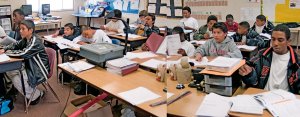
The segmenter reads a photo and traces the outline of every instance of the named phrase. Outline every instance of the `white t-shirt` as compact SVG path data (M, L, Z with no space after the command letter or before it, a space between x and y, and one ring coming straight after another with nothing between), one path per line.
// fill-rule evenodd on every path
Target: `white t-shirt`
M118 30L118 33L123 33L124 31L123 30L125 27L121 20L119 20L116 22L111 21L105 25L107 27Z
M264 89L267 90L273 90L280 89L288 91L289 89L288 84L287 73L288 65L290 58L290 52L287 53L282 55L279 55L274 52L273 51L272 59L271 68L268 80L266 85Z
M198 22L195 18L191 17L187 18L184 18L179 21L184 23L184 26L187 26L195 29L196 30L200 29L199 28Z
M262 26L257 26L256 24L255 28L255 31L259 34L261 34L266 24Z
M80 41L91 43L101 43L103 42L112 43L111 39L110 39L104 31L100 30L96 30L96 31L92 38L90 39L85 38L80 35L81 36L76 37L73 41L74 43L78 43Z
M184 51L185 49L185 51L188 57L189 56L190 57L194 55L195 48L192 44L185 40L184 42L181 42L181 47Z

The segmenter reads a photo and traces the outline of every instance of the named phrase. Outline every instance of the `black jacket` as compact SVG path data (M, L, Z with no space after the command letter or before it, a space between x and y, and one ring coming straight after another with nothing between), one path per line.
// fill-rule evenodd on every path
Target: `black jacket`
M145 26L144 29L144 34L141 36L149 37L153 32L159 34L160 32L159 28L155 26L153 26L150 28L147 26ZM135 33L136 35L139 29L138 27L135 31Z
M256 56L250 59L251 60L246 63L252 67L253 67L253 71L248 75L247 75L242 78L244 83L259 88L264 89L268 81L271 68L272 56L273 49L270 47L271 48L264 49L259 52ZM299 76L300 74L299 63L296 52L294 52L293 48L290 46L288 46L288 50L290 51L290 59L288 64L287 73L287 78L286 80L288 81L289 91L295 94L300 94L300 83Z
M269 21L267 21L267 23L264 27L262 33L266 33L271 35L272 30L274 29L274 25ZM254 24L251 28L251 30L254 30L255 32L256 28L256 24L254 22Z
M47 79L47 75L49 74L50 69L49 65L48 56L45 51L45 48L43 44L42 39L40 39L35 36L34 35L30 41L28 41L25 39L20 40L15 43L13 43L9 45L4 48L8 56L13 56L20 57L24 58L25 68L28 78L28 82L31 87L34 87L43 82Z
M71 41L73 41L73 39L81 35L81 32L79 28L74 28L74 30L73 35L65 36L62 37L66 39L67 39ZM64 33L64 29L62 29L59 31L59 35L63 35Z
M258 46L260 48L264 48L265 46L264 40L261 36L260 37L258 33L253 30L249 29L248 33L246 35L246 45L251 46ZM243 35L241 35L237 33L236 33L231 36L232 38L233 40L234 38L234 42L241 42L242 40Z

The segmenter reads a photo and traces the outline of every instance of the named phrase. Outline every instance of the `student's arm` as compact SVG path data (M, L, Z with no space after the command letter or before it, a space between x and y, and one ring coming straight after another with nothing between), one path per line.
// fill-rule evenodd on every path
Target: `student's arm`
M195 33L193 37L195 41L196 40L199 40L204 39L204 34L206 33L207 29L207 27L205 26L201 26L197 32L198 33Z
M20 49L22 44L24 40L22 40L24 39L20 40L14 43L12 43L5 47L4 48L5 52L7 50L19 50Z
M223 56L226 56L224 57L237 58L243 58L243 57L240 50L236 45L234 42L235 41L231 41L228 43L229 49L229 50L227 54Z
M21 57L25 59L31 58L32 57L37 54L43 50L44 46L41 40L41 39L38 38L34 36L31 41L32 42L27 45L22 45L26 47L25 48L17 50L20 52L16 53L9 53L6 55L10 56L14 56ZM27 44L25 43L18 43L21 44Z
M209 56L208 53L209 49L210 45L209 47L210 42L208 40L206 43L198 47L195 51L195 55L198 54L200 54L203 58L205 56Z
M77 44L84 45L85 42L84 42L82 38L84 37L81 36L79 36L75 38L72 42Z
M63 37L69 40L72 41L77 37L81 35L80 31L76 29L74 29L74 31L73 35L67 36L65 36Z
M262 52L259 52L259 53L248 61L247 62L246 64L239 69L239 73L242 77L243 82L248 85L256 85L258 82L258 72L259 74L262 70L263 69L261 64L262 64L260 59L261 59L260 57L262 56Z
M103 42L112 43L112 41L107 35L104 31L100 30L99 31L99 32L102 37L99 37L100 39L97 39L95 43L102 43ZM101 38L102 38L103 39L101 39Z

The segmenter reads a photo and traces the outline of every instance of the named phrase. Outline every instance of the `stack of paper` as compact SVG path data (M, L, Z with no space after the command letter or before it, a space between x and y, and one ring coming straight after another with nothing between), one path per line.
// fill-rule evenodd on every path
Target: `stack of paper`
M155 59L151 59L141 64L143 66L154 69L157 69L160 64L167 64L167 62L165 61L163 61Z
M274 104L272 105L275 112L279 117L299 117L300 113L300 100L298 99L292 99L294 100L285 101L280 103Z
M164 38L167 40L167 47L168 55L178 55L177 51L178 53L178 51L181 47L181 43L179 34L174 34L176 35L169 35Z
M10 57L9 57L5 54L0 54L0 62L3 62L11 60L10 59Z
M119 59L110 60L106 62L107 71L121 75L125 75L137 70L138 69L138 65L137 63L132 61L125 58L117 58Z
M128 59L138 58L142 59L147 58L156 57L157 55L151 52L136 52L138 53L132 52L127 52L125 57L124 55L124 57Z
M231 99L233 103L233 105L230 110L232 112L246 113L253 114L263 114L263 111L264 107L255 100L252 95L239 95L235 97L231 97L233 98Z
M79 72L87 70L92 68L96 66L95 65L88 63L85 61L78 61L74 62L71 62L73 63L69 62L58 65L62 67L67 67L67 68L72 70L72 71L76 72L80 73Z
M226 72L230 71L233 67L240 63L241 59L239 58L229 58L220 56L216 58L210 62L209 61L206 68L209 70L221 72Z
M214 93L209 93L211 94L206 95L204 99L201 104L196 113L196 116L204 116L219 117L223 117L228 116L228 113L230 108L232 104L232 103L228 97L221 96Z
M242 45L238 45L236 46L240 49L244 49L252 51L256 49L258 47L254 46Z
M125 100L134 105L136 105L152 100L156 99L162 96L159 95L154 93L148 89L143 87L140 87L127 91L117 94L119 95Z

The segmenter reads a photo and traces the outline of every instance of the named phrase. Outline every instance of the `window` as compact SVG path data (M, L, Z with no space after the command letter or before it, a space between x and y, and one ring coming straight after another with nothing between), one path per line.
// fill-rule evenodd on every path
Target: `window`
M40 7L41 7L42 4L50 4L50 10L53 11L69 10L73 10L73 0L26 0L26 4L32 5L32 9L34 12L38 12Z

